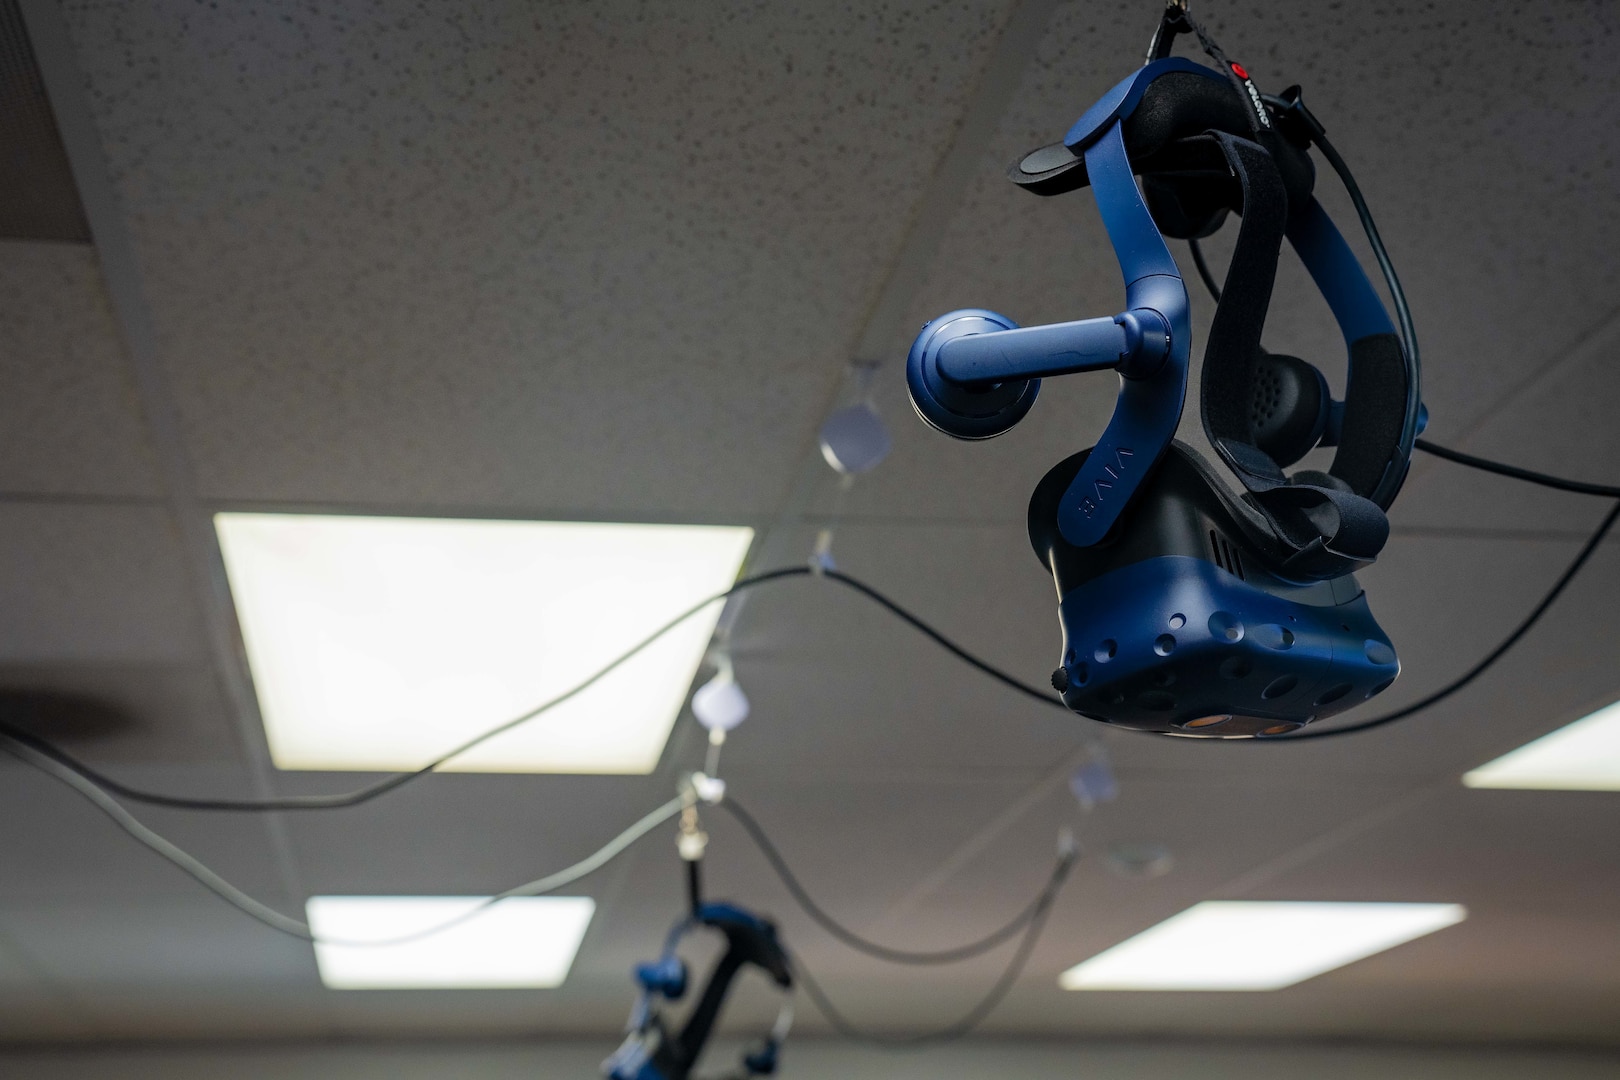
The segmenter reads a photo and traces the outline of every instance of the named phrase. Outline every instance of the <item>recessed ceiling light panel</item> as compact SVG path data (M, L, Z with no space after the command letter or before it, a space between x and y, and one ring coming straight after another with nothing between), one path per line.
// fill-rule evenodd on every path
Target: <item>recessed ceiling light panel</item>
M332 989L418 989L549 988L563 984L594 912L594 900L584 897L509 898L442 932L395 946L314 945L323 984ZM367 896L315 896L306 901L307 920L315 936L361 941L403 937L451 920L486 901L481 897Z
M407 770L575 685L683 611L733 583L753 535L749 528L223 513L215 519L274 763L282 769ZM647 773L654 768L715 626L720 603L679 626L576 698L454 760L447 768L461 771Z
M1060 976L1060 986L1069 990L1254 991L1280 989L1461 921L1467 912L1457 904L1205 901L1073 967Z
M1531 742L1464 775L1462 783L1471 788L1620 791L1620 701Z

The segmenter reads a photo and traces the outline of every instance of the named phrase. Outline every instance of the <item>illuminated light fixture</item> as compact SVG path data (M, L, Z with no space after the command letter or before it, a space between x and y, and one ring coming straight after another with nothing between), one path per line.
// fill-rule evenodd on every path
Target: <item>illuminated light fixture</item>
M1620 701L1535 740L1464 775L1462 783L1471 788L1620 791Z
M1462 921L1467 911L1458 904L1204 901L1064 972L1058 981L1067 990L1258 991L1280 989Z
M563 984L594 912L594 900L584 897L509 898L442 932L398 945L374 946L314 944L322 984L331 989L420 989L551 988ZM370 896L314 896L306 902L307 921L316 937L364 941L403 937L456 918L487 900L480 897Z
M575 686L677 615L733 583L753 535L747 527L566 523L271 514L220 513L215 519L273 761L281 769L407 771ZM577 697L451 761L446 769L489 772L649 773L655 766L712 634L721 606L718 602L689 619Z

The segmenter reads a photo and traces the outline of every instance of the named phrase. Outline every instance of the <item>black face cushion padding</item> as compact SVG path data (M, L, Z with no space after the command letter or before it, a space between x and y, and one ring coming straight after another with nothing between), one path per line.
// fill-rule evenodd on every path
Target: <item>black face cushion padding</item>
M1323 579L1339 576L1373 561L1388 539L1389 525L1383 510L1370 500L1352 492L1310 485L1290 485L1259 495L1251 494L1294 551L1282 564L1285 571L1297 577Z
M1399 444L1405 419L1403 408L1397 403L1405 401L1407 389L1406 363L1398 338L1391 333L1367 336L1351 343L1343 427L1331 472L1358 492L1370 493L1380 481Z
M1249 409L1250 435L1248 441L1263 451L1279 465L1286 467L1298 461L1316 445L1326 428L1330 399L1325 379L1315 367L1296 357L1261 352L1254 366Z
M1325 485L1314 483L1316 474L1306 469L1289 479L1265 453L1247 444L1218 440L1216 445L1223 458L1237 470L1250 490L1242 498L1262 514L1289 555L1280 563L1291 577L1321 579L1339 576L1373 561L1388 539L1388 520L1382 509L1369 499L1347 490L1342 482L1335 481Z
M1297 471L1290 476L1290 483L1301 485L1324 487L1347 492L1351 491L1349 485L1341 479L1323 471L1311 469L1303 469Z
M1195 473L1227 511L1249 541L1262 550L1273 554L1278 553L1276 532L1267 519L1249 502L1233 493L1228 484L1206 458L1193 447L1178 440L1172 440L1170 454L1174 454Z

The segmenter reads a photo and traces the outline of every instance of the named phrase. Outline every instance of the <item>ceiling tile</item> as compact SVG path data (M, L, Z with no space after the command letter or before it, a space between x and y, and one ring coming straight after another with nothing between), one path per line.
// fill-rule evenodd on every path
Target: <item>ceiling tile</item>
M779 501L847 357L858 324L901 239L912 204L943 150L1007 12L1001 0L935 5L884 4L853 12L850 32L829 35L821 8L643 8L633 4L458 9L404 2L326 12L250 4L203 10L181 2L130 9L71 3L67 14L112 172L131 230L167 369L205 494L232 499L520 505L707 518L755 514Z
M160 493L155 463L125 358L122 340L109 305L94 249L78 245L0 241L0 289L8 300L0 309L0 378L7 390L0 398L0 492L152 497Z

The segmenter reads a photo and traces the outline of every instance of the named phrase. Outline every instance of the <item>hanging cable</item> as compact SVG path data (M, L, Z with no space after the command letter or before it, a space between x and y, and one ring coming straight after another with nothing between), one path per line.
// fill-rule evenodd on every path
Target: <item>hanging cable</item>
M311 942L352 947L392 946L423 939L465 922L505 899L543 895L578 881L606 865L657 826L679 815L690 816L694 811L693 797L683 793L647 814L593 854L563 870L495 894L452 919L409 934L382 939L339 939L315 935L306 922L284 915L236 887L201 861L141 822L98 785L23 742L0 734L0 748L74 790L106 815L127 834L243 913L279 932ZM976 942L944 951L920 952L893 949L870 941L844 928L815 903L757 821L730 797L719 802L737 818L806 912L842 941L874 957L902 964L945 964L967 959L994 948L1042 916L1066 881L1079 854L1072 844L1064 845L1048 881L1031 905L1010 923ZM687 864L688 898L694 910L701 905L701 845L693 859L685 846L680 853ZM694 820L683 820L683 838L699 834Z
M1324 129L1301 103L1300 112L1310 127L1312 140L1339 177L1352 202L1391 295L1402 339L1415 373L1420 369L1418 342L1410 310L1398 276L1360 188L1347 164L1327 138Z
M896 949L871 941L846 928L818 904L792 871L785 858L755 818L731 796L718 804L735 818L761 852L798 906L828 933L851 948L880 960L896 964L924 966L956 963L985 953L1013 937L1032 922L1054 901L1079 857L1078 849L1070 843L1062 848L1048 880L1034 900L1010 922L982 938L964 945L942 950L918 951Z
M1049 916L1055 897L1053 893L1045 896L1028 921L1023 937L1005 969L986 995L956 1022L936 1031L907 1036L887 1036L862 1030L841 1013L802 962L795 956L795 976L837 1034L852 1040L897 1049L915 1048L952 1042L971 1034L997 1007L1016 983L1024 970Z
M737 593L788 578L815 576L832 580L873 601L970 666L1025 695L1068 712L1064 704L1050 693L1024 682L971 653L913 613L872 586L837 570L815 571L808 567L788 567L743 578L731 587L696 604L567 691L463 743L415 771L393 775L350 792L319 795L301 795L254 799L188 797L148 791L124 784L81 761L44 738L1 719L0 733L28 746L119 798L173 809L248 812L341 809L361 805L431 773L449 761L485 741L540 716L583 692L685 621L713 603Z
M397 774L350 792L255 799L201 798L146 791L113 779L36 734L0 719L0 733L48 758L113 795L129 800L174 809L251 812L348 808L373 800L429 773L480 743L537 717L578 695L710 604L731 595L775 581L812 575L835 581L880 606L966 664L1023 695L1068 712L1061 700L980 658L877 589L839 570L812 571L810 567L788 567L739 579L732 587L693 606L566 692L466 742L414 772ZM1285 742L1347 734L1392 722L1437 702L1472 681L1523 636L1579 570L1613 524L1607 519L1580 555L1511 637L1459 680L1412 707L1361 724L1260 741ZM1589 495L1620 497L1620 487L1577 481L1528 470L1457 451L1420 439L1415 447L1457 464L1560 490Z
M1414 703L1394 712L1342 727L1310 730L1300 734L1262 741L1279 743L1333 737L1366 731L1402 720L1449 697L1478 678L1527 633L1554 602L1598 548L1620 516L1620 503L1615 504L1574 559L1534 608L1500 644L1466 672L1447 685ZM1620 487L1576 481L1497 462L1444 447L1419 438L1415 444L1418 449L1463 466L1568 492L1620 499Z
M413 772L396 774L349 792L250 799L184 797L142 790L128 786L80 761L44 739L0 719L0 733L21 742L94 783L107 792L132 801L174 809L255 812L340 809L361 805L429 774L460 755L494 737L534 719L578 696L687 620L722 599L774 581L811 575L809 567L788 567L740 579L729 588L693 605L570 689L521 714L466 741Z
M1610 510L1578 554L1536 606L1504 640L1462 675L1440 689L1399 710L1377 717L1342 727L1324 729L1310 729L1302 733L1270 739L1252 740L1263 743L1288 743L1305 740L1342 736L1378 728L1406 718L1444 700L1473 682L1519 641L1551 606L1597 549L1620 517L1620 501Z
M277 932L313 943L351 947L384 947L404 944L441 933L510 898L541 896L573 883L602 868L659 825L692 808L689 796L677 796L649 813L590 856L561 871L498 893L454 918L412 933L383 939L345 939L316 935L305 921L285 915L241 890L202 862L135 818L127 809L93 783L53 759L16 740L0 735L0 748L78 792L134 839L182 871L226 903ZM989 994L962 1019L939 1032L897 1040L868 1036L853 1029L816 985L807 988L833 1025L851 1036L907 1045L958 1038L971 1032L1000 1002L1020 974L1054 902L1078 855L1073 845L1065 845L1049 881L1030 907L1006 927L968 946L936 952L911 952L879 946L844 929L816 906L752 816L729 799L721 802L743 823L806 910L843 940L878 958L906 964L943 964L979 955L1024 929L1026 934L1010 963ZM701 887L696 861L689 861L688 890L694 907L701 901ZM807 983L814 983L808 972L802 972Z
M540 896L572 884L608 864L653 829L678 815L689 800L679 796L650 812L590 856L558 872L498 893L454 918L409 934L384 939L356 940L317 936L306 922L281 913L239 889L194 856L145 825L96 784L47 755L18 740L0 734L0 748L73 789L113 821L125 833L181 870L216 896L261 923L281 933L310 942L349 947L374 947L398 945L435 935L467 921L496 904L509 898Z
M824 576L854 590L880 606L927 637L966 664L1024 695L1068 711L1066 706L1048 689L1042 689L1023 681L973 654L879 591L861 581L836 570L826 570Z
M1451 462L1494 474L1573 493L1604 497L1620 498L1620 486L1598 484L1572 480L1497 462L1441 446L1419 438L1414 444L1416 448Z
M312 941L313 935L305 922L283 914L245 893L185 851L139 821L99 786L50 756L17 739L0 734L0 747L18 759L70 787L91 803L128 835L178 868L220 898L265 925L282 933Z

